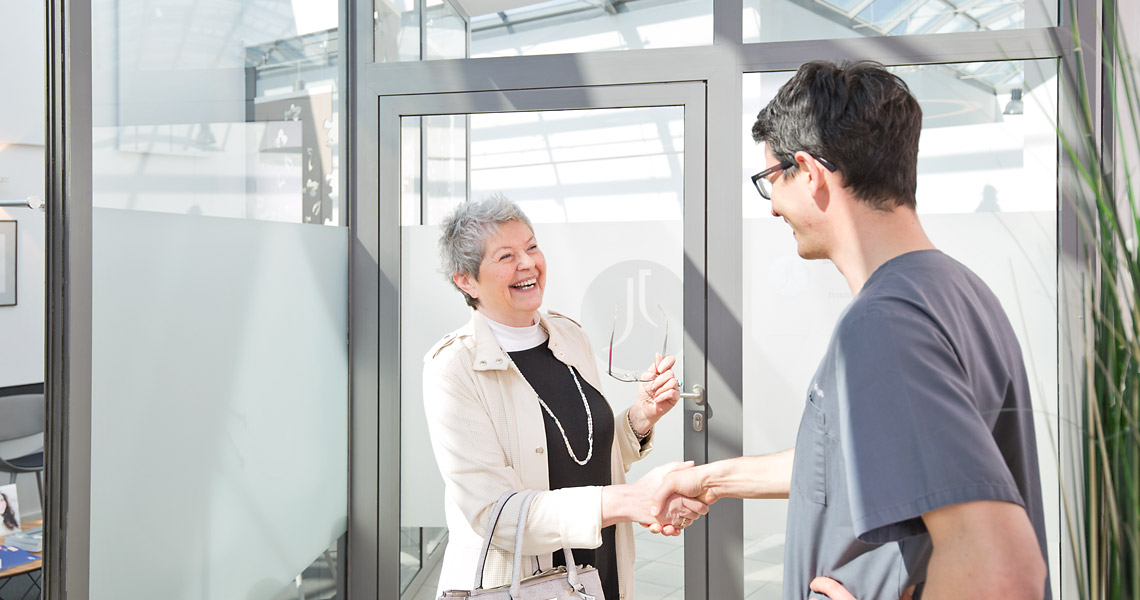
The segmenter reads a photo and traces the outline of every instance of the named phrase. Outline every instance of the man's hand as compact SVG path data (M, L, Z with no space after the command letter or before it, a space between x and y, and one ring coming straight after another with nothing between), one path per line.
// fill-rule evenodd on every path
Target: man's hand
M681 498L691 498L709 506L723 497L748 498L788 498L794 450L787 450L779 453L756 457L742 457L723 460L683 470L675 470L665 474L660 485L653 495L651 512L656 516L659 523L667 523L662 518L665 507Z
M709 464L667 473L653 495L652 512L658 514L661 507L665 506L673 497L680 496L696 499L707 505L711 505L719 499L714 491L709 489L709 479L711 472L715 468L715 464Z
M852 594L841 584L837 581L828 577L817 577L811 581L809 586L811 590L825 595L832 600L856 600ZM910 586L904 592L899 600L912 600L915 586Z
M680 496L663 506L659 515L649 511L654 493L670 473L693 468L693 462L669 462L651 470L638 481L630 484L612 485L604 487L602 491L602 527L618 523L631 521L640 523L646 526L657 525L659 532L675 535L702 515L708 513L708 507L700 501Z

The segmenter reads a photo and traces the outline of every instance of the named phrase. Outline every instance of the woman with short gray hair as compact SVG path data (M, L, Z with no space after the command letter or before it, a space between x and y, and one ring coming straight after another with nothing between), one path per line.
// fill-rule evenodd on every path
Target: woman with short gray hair
M653 493L667 473L692 463L672 463L655 469L633 485L624 483L629 466L652 450L653 425L679 401L679 385L672 371L674 356L659 357L639 380L636 402L617 416L602 394L597 366L587 337L576 322L554 311L540 312L548 269L529 219L512 201L500 195L459 205L442 223L439 244L443 269L473 311L469 323L440 340L425 356L424 403L435 457L445 481L445 510L449 534L438 590L469 589L489 517L498 498L507 491L537 490L522 532L524 554L536 557L542 570L562 565L561 547L573 548L575 561L597 567L607 599L633 598L634 543L631 522L656 523L650 507ZM485 588L510 582L518 507L511 501L496 526L483 577ZM669 504L662 522L665 533L674 535L708 510L703 504L677 496Z

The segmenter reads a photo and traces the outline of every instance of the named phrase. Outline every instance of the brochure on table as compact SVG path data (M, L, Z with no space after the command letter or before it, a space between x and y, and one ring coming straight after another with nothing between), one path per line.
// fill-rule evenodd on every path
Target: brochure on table
M12 568L37 560L41 558L24 550L10 546L0 546L0 570L4 570Z

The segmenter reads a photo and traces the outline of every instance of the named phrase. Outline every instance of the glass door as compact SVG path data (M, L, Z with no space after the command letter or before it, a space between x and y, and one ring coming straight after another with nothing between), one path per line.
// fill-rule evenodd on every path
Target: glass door
M470 319L470 310L439 267L439 222L456 203L500 193L519 204L532 221L548 265L543 309L563 313L581 324L592 345L602 379L602 391L617 414L634 401L636 386L605 377L612 331L614 370L642 370L664 343L669 353L676 355L685 393L705 382L705 117L703 84L679 83L560 89L393 96L380 98L379 193L381 207L399 203L399 215L381 212L382 253L399 253L381 261L381 303L400 310L381 310L380 411L399 419L398 441L382 437L380 470L384 488L399 480L398 492L381 490L380 522L399 522L399 531L381 532L380 547L399 544L399 591L404 598L435 598L441 556L449 541L444 518L444 483L435 464L422 405L422 357L438 340ZM637 599L683 598L687 589L704 590L705 537L703 520L676 538L659 537L635 525L637 552L635 581ZM704 398L689 398L657 424L653 453L632 466L627 479L634 482L655 465L678 460L705 461Z

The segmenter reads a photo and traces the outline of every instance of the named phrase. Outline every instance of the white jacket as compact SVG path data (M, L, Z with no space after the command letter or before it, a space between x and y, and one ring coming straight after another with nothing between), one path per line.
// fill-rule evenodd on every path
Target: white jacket
M551 568L553 552L562 548L597 548L601 543L601 486L587 486L550 491L545 430L537 394L501 348L482 314L474 310L472 320L437 343L424 357L424 405L434 453L445 483L445 513L449 534L438 589L472 589L478 557L490 512L505 491L529 489L543 491L535 496L528 515L523 550L527 556L537 556L541 569ZM555 358L575 368L595 389L602 390L596 363L587 338L577 323L557 312L539 316L541 326L549 333L549 346ZM489 587L510 583L518 504L513 498L503 510L486 563L483 585ZM615 434L611 452L612 484L623 484L628 466L648 453L652 443L639 444L629 425L626 410L615 416ZM633 599L634 578L634 537L630 522L616 525L616 543L620 599Z

